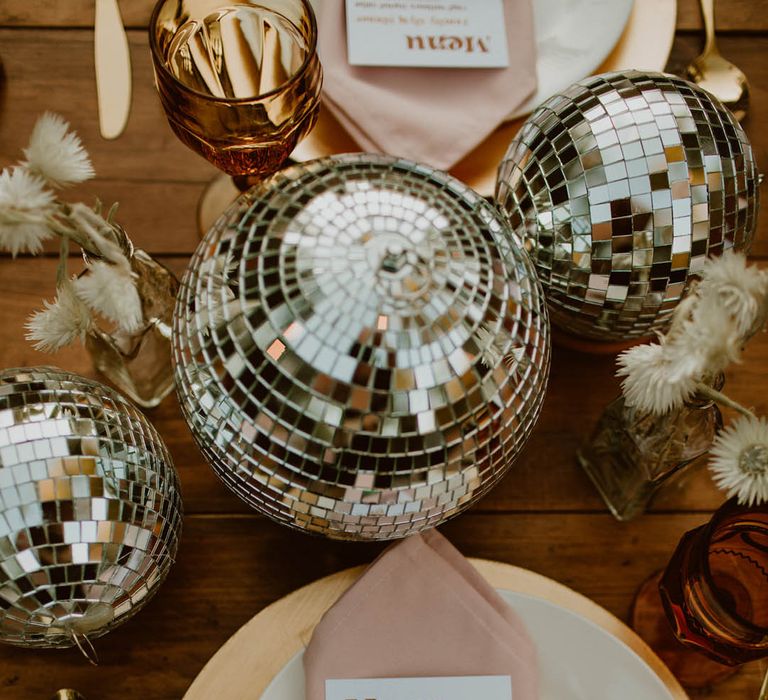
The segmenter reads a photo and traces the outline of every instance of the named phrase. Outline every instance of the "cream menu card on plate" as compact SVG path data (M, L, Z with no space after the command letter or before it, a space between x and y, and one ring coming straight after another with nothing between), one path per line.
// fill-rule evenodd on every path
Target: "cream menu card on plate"
M497 68L509 66L509 61L503 0L346 0L346 15L348 62L355 66L369 66L467 68Z
M512 700L511 676L464 676L458 677L365 679L343 680L326 680L326 700L479 700Z

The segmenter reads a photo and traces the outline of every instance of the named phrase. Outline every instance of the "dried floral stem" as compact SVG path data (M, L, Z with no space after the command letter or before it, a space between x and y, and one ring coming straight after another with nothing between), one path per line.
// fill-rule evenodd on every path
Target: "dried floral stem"
M64 284L68 277L67 272L67 266L69 251L69 238L62 235L60 242L59 262L57 268L56 286L59 288Z
M117 211L119 207L119 202L114 202L107 213L106 220L109 224L113 224L115 222L115 218Z
M715 402L733 409L747 417L756 418L755 414L737 402L733 400L726 395L703 382L698 382L696 389L698 394Z
M119 258L124 257L111 224L103 219L96 213L86 207L74 208L64 204L56 215L48 217L46 222L52 232L60 236L69 238L90 255L105 258L113 262L117 262ZM117 208L113 206L110 213ZM77 222L72 220L77 216Z
M58 214L55 216L50 216L46 218L46 224L51 231L63 239L69 239L79 246L85 251L93 255L99 255L98 249L92 240L84 233L69 223L65 217L62 221L62 215Z

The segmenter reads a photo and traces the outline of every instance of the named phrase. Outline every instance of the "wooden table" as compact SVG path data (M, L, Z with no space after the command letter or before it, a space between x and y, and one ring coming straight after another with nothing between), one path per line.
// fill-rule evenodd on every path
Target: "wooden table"
M47 699L60 687L77 687L89 700L179 698L207 660L233 632L266 605L314 579L373 558L382 546L331 542L291 532L253 513L221 485L195 448L173 397L148 414L168 443L182 478L186 517L178 561L160 592L141 614L97 643L100 665L94 669L75 651L32 651L3 646L0 656L0 698ZM703 522L723 498L702 468L664 490L648 514L629 524L616 524L573 459L575 451L618 388L611 356L587 356L555 347L550 387L542 417L522 458L494 492L466 514L441 529L467 555L514 563L564 582L626 620L637 585L666 562L682 532ZM99 175L96 180L69 193L72 199L120 201L120 219L137 245L150 251L180 273L196 244L195 204L214 170L177 141L166 124L153 89L145 29L151 0L124 0L120 3L129 32L134 74L133 108L126 133L117 141L105 142L98 135L93 59L93 0L4 0L0 4L0 51L7 79L0 109L0 166L18 159L37 115L47 109L62 113L82 136ZM79 347L52 357L34 352L22 337L25 317L54 294L55 252L40 258L0 259L0 367L51 364L92 376L88 358ZM752 85L752 112L746 126L756 148L758 163L768 168L768 128L768 0L721 0L718 4L722 51L745 71ZM728 373L727 388L735 398L768 415L767 335L753 341L743 364ZM684 65L702 46L696 0L680 0L678 34L670 68ZM754 663L712 691L711 698L756 698L761 669ZM768 257L768 206L761 215L755 257Z

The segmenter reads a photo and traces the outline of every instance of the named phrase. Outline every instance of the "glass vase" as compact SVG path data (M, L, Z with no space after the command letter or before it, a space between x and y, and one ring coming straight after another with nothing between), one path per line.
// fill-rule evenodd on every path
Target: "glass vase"
M695 398L679 409L660 415L645 413L625 404L624 397L619 397L607 407L591 437L578 453L578 461L591 479L614 516L619 520L629 520L644 512L653 495L667 480L703 454L707 453L717 432L722 428L722 416L717 406L711 400ZM722 377L716 383L722 387Z
M85 345L92 359L94 366L122 392L143 408L155 407L172 391L174 384L171 360L171 329L173 310L180 283L171 271L141 249L130 249L129 256L142 306L143 321L139 329L133 332L127 332L118 328L107 330L96 326L87 334Z
M733 674L739 665L768 657L768 504L739 505L736 499L730 499L718 509L709 522L686 533L679 542L664 571L654 574L643 584L635 599L632 617L633 627L660 657L683 685L689 688L708 688ZM763 684L763 693L768 689L767 680Z

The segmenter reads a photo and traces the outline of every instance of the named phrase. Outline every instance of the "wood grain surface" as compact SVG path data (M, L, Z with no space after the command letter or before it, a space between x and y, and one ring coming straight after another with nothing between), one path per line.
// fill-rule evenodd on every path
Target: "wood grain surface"
M94 10L94 0L4 0L0 5L0 25L16 27L92 27ZM716 0L716 23L719 31L730 32L751 32L768 30L768 16L761 0ZM124 22L128 28L145 28L154 4L153 0L121 0L119 4ZM678 0L678 27L681 31L702 29L702 21L699 0ZM641 3L645 0L634 0Z
M173 396L148 414L169 445L180 472L187 516L178 561L162 589L144 612L97 643L101 664L93 669L74 651L33 651L4 647L0 656L0 699L46 700L59 687L76 687L89 700L180 698L205 663L234 632L262 608L300 586L341 569L370 561L382 546L331 542L291 532L255 515L221 485L197 452ZM591 429L605 404L617 394L613 357L587 355L555 347L550 385L543 415L522 457L501 484L469 513L445 525L441 530L467 555L517 564L560 581L627 620L634 591L650 573L663 566L683 532L703 522L723 499L703 467L693 468L659 495L648 514L629 524L616 524L575 462L574 453ZM64 115L79 132L92 155L98 178L66 194L73 199L120 201L120 219L136 242L181 274L196 244L195 205L214 169L175 140L162 115L154 90L144 27L152 4L149 0L122 0L119 5L128 26L133 65L133 106L127 130L119 140L107 142L99 138L93 63L93 0L0 0L0 53L6 77L0 89L0 168L18 159L37 115L48 108ZM77 347L49 357L36 352L23 340L23 320L53 293L55 258L0 258L0 367L53 364L94 377L87 356ZM722 51L745 71L752 85L752 112L746 123L760 165L768 164L768 0L721 0L717 2ZM752 342L743 363L728 373L727 388L734 397L768 414L768 334ZM677 37L669 68L680 69L702 46L697 0L680 0ZM762 666L753 663L705 696L716 699L743 700L757 696ZM768 209L761 214L754 256L768 265Z

